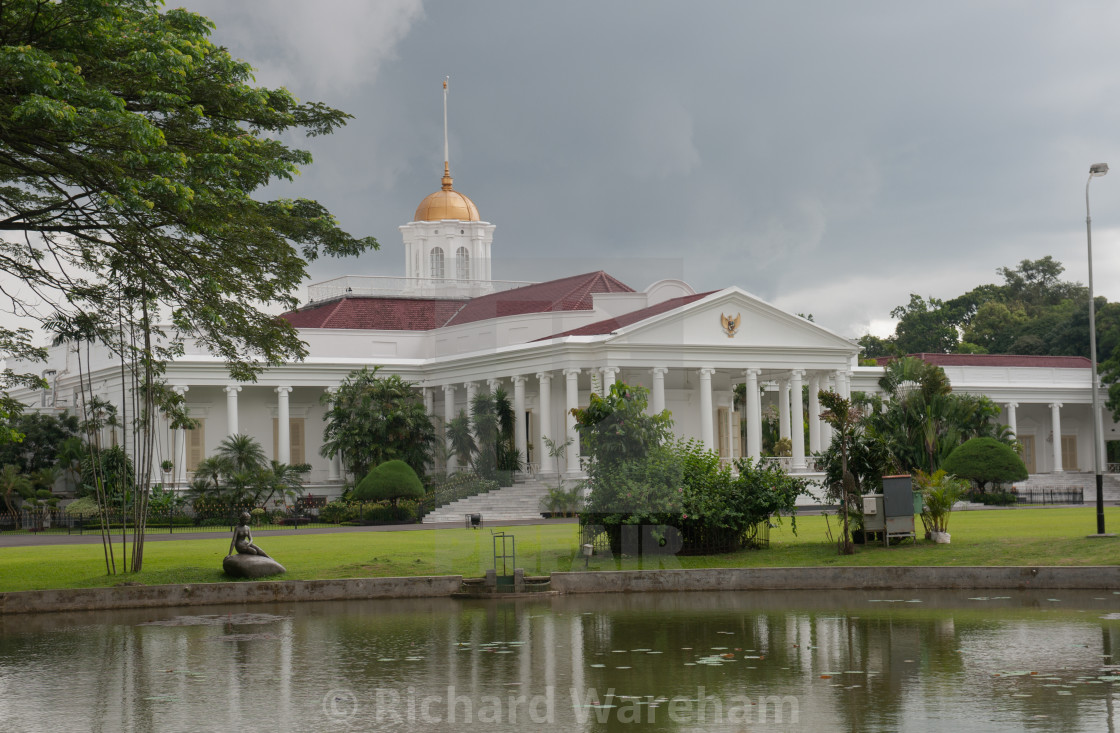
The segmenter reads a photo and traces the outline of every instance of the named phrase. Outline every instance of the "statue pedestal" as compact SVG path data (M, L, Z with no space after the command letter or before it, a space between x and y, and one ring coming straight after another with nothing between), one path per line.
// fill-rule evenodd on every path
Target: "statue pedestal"
M273 559L258 555L236 554L225 557L223 561L223 569L226 574L232 577L253 578L258 578L286 573L286 569Z

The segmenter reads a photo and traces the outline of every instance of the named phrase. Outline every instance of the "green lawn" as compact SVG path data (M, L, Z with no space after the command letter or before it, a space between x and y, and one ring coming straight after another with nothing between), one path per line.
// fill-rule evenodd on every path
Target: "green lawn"
M1095 509L1085 508L1025 508L954 513L950 521L951 545L937 545L923 541L884 548L880 545L859 546L855 555L841 558L826 537L826 519L815 515L799 518L797 535L792 534L788 518L771 533L771 548L715 556L671 557L652 562L634 558L593 557L589 567L600 570L665 567L777 567L843 565L1110 565L1120 563L1120 538L1089 539L1085 536L1095 531ZM283 579L307 579L455 574L480 577L493 560L490 528L482 530L458 529L270 536L262 531L255 540L289 570ZM0 548L0 592L34 589L98 587L133 581L145 584L226 582L220 566L229 545L228 538L148 542L145 551L145 571L135 575L106 576L101 544ZM583 568L583 560L577 556L578 526L550 524L504 528L516 536L517 564L531 574ZM1105 510L1108 529L1120 532L1120 508Z

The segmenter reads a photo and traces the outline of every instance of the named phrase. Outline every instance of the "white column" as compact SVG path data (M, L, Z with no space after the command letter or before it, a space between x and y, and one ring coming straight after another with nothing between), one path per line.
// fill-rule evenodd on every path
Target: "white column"
M791 467L795 470L800 470L806 468L806 461L804 440L803 415L802 378L804 374L804 370L792 370L789 386L792 396L792 408L790 418L790 424L792 448L792 458Z
M784 379L779 382L779 438L791 438L790 392L791 388L790 380Z
M761 450L761 417L758 384L758 376L762 370L751 368L744 371L746 378L746 409L748 425L747 442L748 457L756 461L760 458Z
M486 381L488 389L491 394L495 393L500 387L500 380L493 378L488 378Z
M1017 411L1018 403L1011 402L1006 403L1006 407L1008 418L1008 426L1013 436L1017 438Z
M809 433L809 452L815 454L821 451L821 428L819 395L820 387L820 379L818 374L814 373L809 378L809 404L808 411Z
M1061 402L1050 403L1053 442L1052 440L1053 472L1059 473L1064 471L1061 443L1061 429L1060 410L1062 404Z
M435 413L435 393L433 388L425 385L422 389L425 413L430 417L434 417Z
M176 428L174 432L173 484L181 486L186 483L186 430L182 428ZM182 396L189 391L189 387L184 385L173 386L173 390L179 395Z
M290 464L291 460L290 445L290 426L289 395L292 390L290 386L280 386L275 389L278 396L278 455L276 459L279 463Z
M227 396L227 435L232 436L239 433L238 416L238 394L243 388L239 385L232 384L225 387L224 390Z
M454 471L457 466L457 460L452 450L452 445L449 430L449 424L456 416L455 409L455 395L456 387L451 384L446 384L441 386L444 392L444 437L447 453L446 472L450 474Z
M519 461L528 462L527 442L525 426L525 377L521 375L515 375L511 377L513 385L513 399L515 442L515 447L518 453ZM526 464L526 472L528 467Z
M668 371L668 367L655 367L652 369L653 381L653 385L650 410L652 414L658 414L666 409L665 404L665 377Z
M579 407L578 377L581 370L577 368L568 368L563 370L566 380L566 409L565 418L567 438L573 440L566 450L567 464L567 473L571 476L577 475L579 471L579 438L575 427L576 423L572 410Z
M603 396L609 394L610 388L616 383L616 376L620 369L619 367L601 367L602 379L602 385Z
M700 381L699 385L701 436L702 444L709 450L716 450L713 431L713 410L711 376L715 373L714 369L705 367L698 370Z
M553 428L551 420L551 374L547 372L542 372L535 375L539 381L539 454L540 472L549 474L554 468L558 468L550 457L548 447L544 439L556 440L553 437Z
M850 373L842 370L837 370L835 373L836 392L842 397L849 400L851 399L850 384Z

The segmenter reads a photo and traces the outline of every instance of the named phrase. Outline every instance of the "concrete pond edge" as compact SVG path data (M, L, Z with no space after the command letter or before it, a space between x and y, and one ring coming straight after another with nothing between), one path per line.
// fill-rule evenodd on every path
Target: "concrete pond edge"
M1063 566L963 567L939 566L854 567L724 568L573 572L552 572L550 589L562 594L771 590L980 590L1038 589L1120 590L1120 566ZM0 593L0 615L10 614L162 607L181 607L227 604L440 597L449 597L461 589L462 575L383 578L267 581L156 585L125 585L101 588L22 591Z

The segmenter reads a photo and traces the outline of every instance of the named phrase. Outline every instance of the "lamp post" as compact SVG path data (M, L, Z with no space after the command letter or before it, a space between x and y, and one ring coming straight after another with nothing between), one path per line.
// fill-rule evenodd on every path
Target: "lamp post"
M1101 437L1102 433L1097 372L1096 336L1091 237L1091 219L1089 211L1089 185L1093 178L1106 175L1110 167L1105 163L1098 163L1090 166L1088 179L1086 185L1086 222L1088 253L1089 324L1090 330L1090 349L1092 389L1092 415L1094 442L1097 531L1097 535L1105 535L1103 495L1103 477Z

